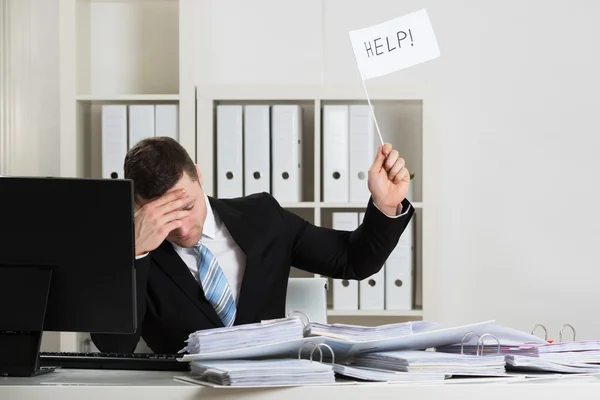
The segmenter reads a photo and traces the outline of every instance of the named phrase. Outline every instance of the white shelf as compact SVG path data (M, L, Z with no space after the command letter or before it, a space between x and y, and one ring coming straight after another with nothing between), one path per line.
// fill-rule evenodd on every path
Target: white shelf
M319 207L322 208L333 208L342 209L346 208L350 209L357 208L366 208L366 203L358 202L354 202L350 203L318 203ZM422 209L423 207L423 203L421 202L411 202L412 205L417 209Z
M330 101L362 101L367 99L364 89L360 83L352 85L229 85L197 85L197 99L208 99L216 101L225 100L253 101L292 100L296 101L307 100L319 100L326 103ZM368 88L370 101L407 101L421 99L418 88L405 85L385 85L369 83Z
M281 203L282 208L314 208L318 207L317 203L313 202L299 202L295 203Z
M79 101L117 101L121 102L130 101L179 101L180 96L177 94L134 94L130 95L79 95L75 98Z
M333 316L364 317L423 317L423 310L336 310L330 309L326 312L328 316Z

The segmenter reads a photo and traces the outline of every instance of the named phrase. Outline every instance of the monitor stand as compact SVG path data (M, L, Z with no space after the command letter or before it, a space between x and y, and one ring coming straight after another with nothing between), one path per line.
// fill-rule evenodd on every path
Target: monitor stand
M40 368L39 357L43 328L52 274L52 266L44 265L12 265L0 264L0 355L0 376L30 377L53 371L54 368Z

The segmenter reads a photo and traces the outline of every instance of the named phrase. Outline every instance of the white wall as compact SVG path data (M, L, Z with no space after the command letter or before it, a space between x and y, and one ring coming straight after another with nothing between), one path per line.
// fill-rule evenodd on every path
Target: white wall
M3 57L0 63L5 78L1 92L2 98L1 128L0 136L5 144L0 155L5 154L4 173L14 175L59 175L58 155L59 143L59 57L58 34L58 0L2 0L0 4L3 8L1 28Z
M59 75L58 20L58 0L0 0L0 54L0 67L2 71L2 85L0 89L0 159L0 174L13 175L59 175L59 161L58 157L59 141ZM58 350L61 340L58 333L46 332L42 344L42 350Z
M228 0L204 0L196 16L196 82L201 83L271 84L356 83L358 76L347 34L348 30L366 26L427 7L443 55L440 59L374 81L416 86L423 98L426 129L424 167L426 260L424 304L427 318L453 323L492 319L528 331L537 323L545 323L556 340L563 322L575 325L579 338L600 337L600 319L595 318L600 300L599 244L600 198L596 175L600 168L598 122L597 116L600 62L596 40L600 33L600 3L581 0L567 2L540 0L519 1L443 0L418 1L368 0L306 0L299 2Z

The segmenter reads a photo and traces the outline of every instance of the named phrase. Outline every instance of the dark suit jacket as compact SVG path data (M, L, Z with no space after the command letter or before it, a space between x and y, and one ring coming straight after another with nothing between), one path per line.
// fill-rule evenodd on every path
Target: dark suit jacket
M334 230L313 225L280 206L270 194L262 193L241 198L220 200L209 198L210 204L228 229L235 241L246 255L247 261L239 296L235 325L239 325L284 317L287 286L291 266L321 275L352 280L362 280L379 271L398 241L414 212L414 208L406 200L402 203L404 210L410 209L403 217L388 218L369 200L362 225L352 232ZM197 282L169 242L165 241L147 256L136 261L138 305L138 328L136 333L127 335L103 334L92 334L92 340L99 350L105 352L133 352L141 336L155 353L175 353L182 349L189 334L195 331L223 326L212 306L205 298L201 285Z

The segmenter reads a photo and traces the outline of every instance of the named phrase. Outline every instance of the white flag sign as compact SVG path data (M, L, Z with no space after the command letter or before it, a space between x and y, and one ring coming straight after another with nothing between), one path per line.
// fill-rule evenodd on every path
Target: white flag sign
M380 24L349 32L349 34L357 64L363 80L384 75L421 63L440 57L440 53L434 32L427 13L426 8L412 13Z

